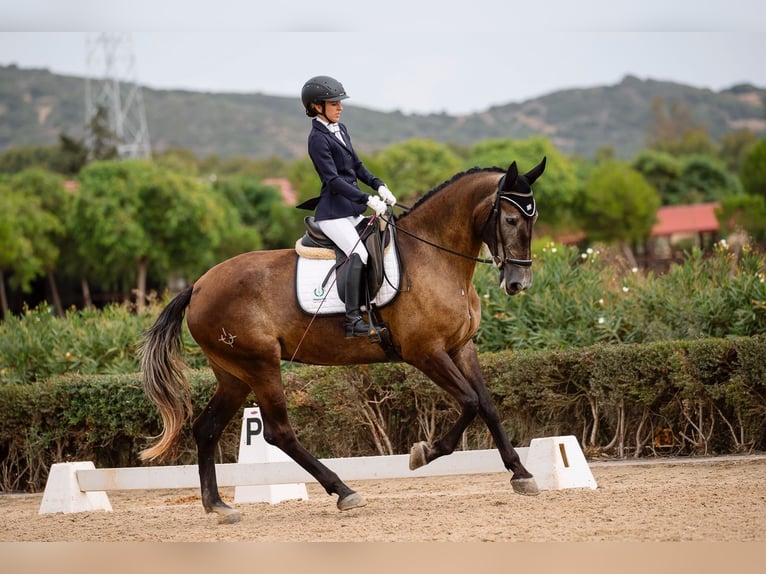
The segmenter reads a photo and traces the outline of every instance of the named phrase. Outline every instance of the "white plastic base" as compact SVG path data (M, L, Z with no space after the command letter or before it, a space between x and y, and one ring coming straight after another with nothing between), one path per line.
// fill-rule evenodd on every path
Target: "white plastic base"
M292 461L289 456L278 448L266 443L263 434L263 426L259 407L251 407L244 409L238 458L238 463L259 463ZM305 483L282 484L253 486L235 486L234 503L251 503L266 502L274 504L287 500L299 499L309 500Z
M95 469L94 463L84 462L56 463L51 466L39 512L39 514L58 513L70 513L94 511L112 511L112 507L106 492L100 491L84 492L80 490L76 474L77 470Z
M540 490L558 490L572 488L585 488L596 489L597 485L592 473L577 439L573 435L567 436L549 437L532 439L524 465L532 473Z

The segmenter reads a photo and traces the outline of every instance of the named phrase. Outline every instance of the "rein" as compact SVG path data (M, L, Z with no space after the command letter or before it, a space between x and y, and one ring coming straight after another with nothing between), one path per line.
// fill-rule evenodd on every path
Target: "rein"
M481 263L492 264L496 263L494 259L482 258L477 257L450 249L446 247L437 244L404 229L396 225L395 219L384 219L385 221L399 232L401 232L421 242L429 245L435 248L449 253L458 256Z
M482 227L481 235L483 236L494 213L496 225L494 247L495 254L490 258L482 258L459 252L437 244L397 226L394 218L389 219L383 218L392 227L419 241L442 251L477 262L485 264L493 264L498 267L504 264L510 264L525 267L530 267L533 261L529 259L520 259L500 256L496 254L499 242L505 256L505 245L497 240L501 224L499 216L500 199L508 201L518 208L526 219L531 219L537 211L533 201L531 211L523 206L514 198L502 192L505 176L499 180L495 201ZM397 207L410 211L410 207L397 203Z

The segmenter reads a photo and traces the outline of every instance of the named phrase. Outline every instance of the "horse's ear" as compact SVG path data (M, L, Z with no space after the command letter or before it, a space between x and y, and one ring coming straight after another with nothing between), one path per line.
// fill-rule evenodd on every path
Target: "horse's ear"
M516 181L518 177L518 170L515 159L510 165L504 178L503 185L501 191L506 192L510 191L515 188Z
M547 157L544 156L541 162L524 175L530 185L543 173L545 168Z

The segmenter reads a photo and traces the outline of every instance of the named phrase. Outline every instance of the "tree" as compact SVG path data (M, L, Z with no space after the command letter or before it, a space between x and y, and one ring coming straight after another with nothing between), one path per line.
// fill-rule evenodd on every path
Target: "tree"
M55 153L52 156L50 165L51 169L65 176L74 176L84 167L88 159L88 149L84 142L70 137L63 133L59 134L59 143Z
M648 236L656 219L656 213L660 205L659 194L646 180L642 175L628 166L617 162L608 162L596 168L582 191L581 214L584 229L589 239L594 241L615 242L619 244L630 261L635 265L635 259L629 246L631 242L642 240Z
M30 217L30 222L34 220L34 229L27 230L34 255L41 262L47 279L56 312L59 316L63 316L64 312L55 277L55 271L61 252L59 247L66 239L66 219L73 197L65 190L63 177L36 167L19 173L9 179L10 187L30 206L41 211Z
M303 158L293 161L288 171L288 178L293 188L297 191L298 197L298 204L320 194L321 184L317 174L310 159Z
M461 163L459 158L446 145L425 139L411 139L400 143L391 145L375 155L374 161L381 171L374 173L383 179L399 200L410 202L459 172Z
M186 148L170 148L159 154L154 154L153 158L155 163L162 168L189 174L196 174L200 173L198 159L192 151Z
M524 140L487 140L477 143L471 150L463 165L464 169L476 166L487 167L496 166L506 168L515 160L521 173L538 164L543 156L547 157L545 173L535 184L534 188L541 210L538 226L560 229L578 225L571 217L581 184L577 176L576 166L557 150L548 139L537 137Z
M741 195L723 198L720 211L716 214L722 234L730 234L739 231L744 231L755 241L762 245L766 245L766 197L759 195L742 194Z
M709 155L688 155L677 157L665 152L654 150L642 150L631 163L632 167L644 176L649 183L659 192L663 205L689 204L710 201L717 201L723 198L741 193L741 187L737 179L731 176L720 161Z
M743 129L725 134L720 141L719 157L724 163L729 171L733 173L738 173L747 155L752 147L758 140L757 135L748 129Z
M652 103L652 113L653 121L648 130L648 146L652 149L669 153L676 156L695 153L712 155L716 154L716 146L711 140L706 128L694 121L690 109L678 100L673 100L668 107L662 97L655 97Z
M41 146L13 147L0 154L0 173L14 174L32 168L41 168L68 176L75 175L84 166L87 161L88 150L82 141L72 138L60 132L58 145L52 146Z
M8 306L5 283L7 273L11 273L7 284L24 292L29 292L32 281L45 273L47 261L54 258L55 245L49 242L50 235L60 228L61 224L57 218L43 209L42 204L39 198L16 190L10 182L0 182L0 212L3 216L0 220L0 300L4 314L8 313Z
M13 174L34 167L48 167L51 163L55 153L54 149L50 147L34 146L26 146L22 147L12 147L0 154L0 173Z
M723 163L710 155L689 155L682 158L681 183L683 190L682 203L693 203L719 201L723 198L740 194L742 190L740 182L727 171Z
M23 235L21 227L21 199L19 195L14 193L5 182L0 181L0 211L3 215L0 219L0 308L4 316L8 314L9 308L6 286L6 272L13 270L21 282L30 281L30 276L34 274L32 269L28 270L22 267L19 263L31 261L32 254L31 245L27 238Z
M224 196L234 207L243 225L251 227L258 238L257 244L252 244L249 249L268 249L292 247L301 229L301 215L293 208L284 205L281 194L276 187L264 184L253 177L233 176L216 178L213 188Z
M658 192L664 205L672 205L681 203L684 193L681 181L682 165L679 159L666 152L650 149L640 151L631 163L631 167L641 174Z
M740 170L740 179L745 192L751 195L765 197L766 199L766 137L752 146L744 161Z
M87 128L91 144L91 159L96 161L114 159L118 157L118 150L119 138L109 127L108 109L102 105L99 105L89 122Z
M125 290L128 286L126 280L135 281L137 306L143 308L147 281L150 271L165 280L172 271L189 276L197 274L210 266L215 259L215 251L225 239L241 231L230 215L233 208L199 179L162 169L148 161L129 161L107 161L90 163L80 174L81 188L75 199L72 220L85 273L96 277L107 285Z
M247 176L262 179L274 177L282 177L286 176L288 165L287 161L283 158L275 156L255 159L247 157L231 157L219 163L217 173L220 175L236 175ZM203 161L204 165L212 164L212 159L209 161Z

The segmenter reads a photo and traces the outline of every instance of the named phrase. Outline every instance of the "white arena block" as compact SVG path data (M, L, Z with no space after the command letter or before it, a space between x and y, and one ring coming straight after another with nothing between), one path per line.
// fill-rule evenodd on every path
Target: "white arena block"
M244 408L243 414L238 459L238 463L256 463L293 462L291 458L278 448L267 443L263 434L263 421L258 407ZM273 504L286 500L298 499L307 500L308 496L305 483L289 483L287 484L279 484L240 486L235 487L234 503L241 503L267 502Z
M92 470L96 469L92 461L82 462L56 463L51 466L39 512L39 514L58 513L71 513L101 510L111 512L112 508L106 492L102 491L83 492L80 488L76 474L78 470Z
M558 490L572 488L585 488L596 489L597 485L583 452L577 440L573 435L565 436L538 438L531 440L524 465L534 476L540 490Z

